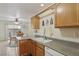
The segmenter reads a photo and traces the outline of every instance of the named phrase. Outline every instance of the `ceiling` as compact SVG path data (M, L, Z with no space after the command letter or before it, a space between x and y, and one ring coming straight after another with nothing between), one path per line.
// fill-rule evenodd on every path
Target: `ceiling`
M41 10L51 4L49 3L45 3L43 7L40 6L41 3L0 3L0 20L7 20L14 21L16 17L18 18L22 21L28 21L26 20L30 19L30 17L34 16L36 14Z

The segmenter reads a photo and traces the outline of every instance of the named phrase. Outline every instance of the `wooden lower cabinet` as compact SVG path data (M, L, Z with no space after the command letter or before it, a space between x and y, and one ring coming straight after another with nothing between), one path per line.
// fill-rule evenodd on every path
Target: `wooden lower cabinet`
M19 55L21 56L25 56L29 55L30 51L29 52L28 41L26 40L19 40Z
M23 39L25 40L19 40L19 55L22 56L44 56L45 54L45 52L44 45L38 43L30 39L27 40Z

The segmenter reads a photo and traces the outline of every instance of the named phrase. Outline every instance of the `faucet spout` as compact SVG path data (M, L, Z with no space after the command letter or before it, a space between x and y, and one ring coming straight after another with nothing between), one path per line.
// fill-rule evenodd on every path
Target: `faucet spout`
M46 33L46 29L44 27L44 39L47 40L47 38L45 34Z
M44 36L44 39L47 40L47 38L48 37Z

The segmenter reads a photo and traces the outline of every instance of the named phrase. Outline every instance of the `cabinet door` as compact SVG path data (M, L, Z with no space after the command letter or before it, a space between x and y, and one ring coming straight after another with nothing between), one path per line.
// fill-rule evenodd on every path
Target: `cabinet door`
M77 3L77 23L79 26L79 3Z
M29 55L29 51L28 44L27 40L20 40L19 43L19 55L21 56L25 56Z
M36 42L32 41L32 45L31 50L32 56L35 56L36 54Z
M38 29L40 28L40 21L39 16L36 21L35 19L36 24L35 28Z
M28 46L30 51L30 55L33 56L35 56L35 42L32 41L34 40L28 40Z
M29 52L27 51L29 51L28 47L22 46L20 46L20 56L28 56Z
M31 24L32 22L32 27L35 29L39 29L40 25L40 20L39 16L34 16L33 18L32 16Z
M36 56L44 56L44 49L42 49L38 47L36 47Z
M35 29L36 23L35 25L36 21L35 23L35 19L36 18L32 17L31 22L33 28Z
M44 56L45 54L45 46L36 42L36 56Z
M58 7L57 5L56 12L56 17L55 26L58 27L70 27L78 25L77 24L77 17L76 8L76 4L74 3L69 3L71 4L67 3L65 4L64 2L62 5L61 3Z

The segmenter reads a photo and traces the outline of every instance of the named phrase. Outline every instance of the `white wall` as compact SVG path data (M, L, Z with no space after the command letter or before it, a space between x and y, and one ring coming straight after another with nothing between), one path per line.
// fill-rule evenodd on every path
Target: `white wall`
M29 26L29 23L26 23L26 22L20 26L22 26L22 28L21 28L24 34L24 36L28 37L29 33L29 28L28 30Z
M5 22L1 21L0 22L0 41L3 40L5 40L5 35L6 37L5 30L6 32Z
M51 14L51 15L41 18L41 20L40 20L40 29L38 30L38 33L35 34L43 35L44 32L44 28L46 28L46 36L61 39L61 40L74 41L74 42L79 42L79 28L64 28L65 29L55 28L55 14ZM45 26L42 26L42 21L45 20L46 23L46 20L50 20L52 16L52 19L53 19L53 25L48 24L48 25ZM45 12L45 14L44 13L38 16L42 17L43 16L49 14L48 12L47 13ZM43 14L44 14L44 15ZM42 15L42 16L41 16Z
M28 31L29 29L28 34L29 38L33 38L34 32L33 27L32 29L31 18L28 23Z

